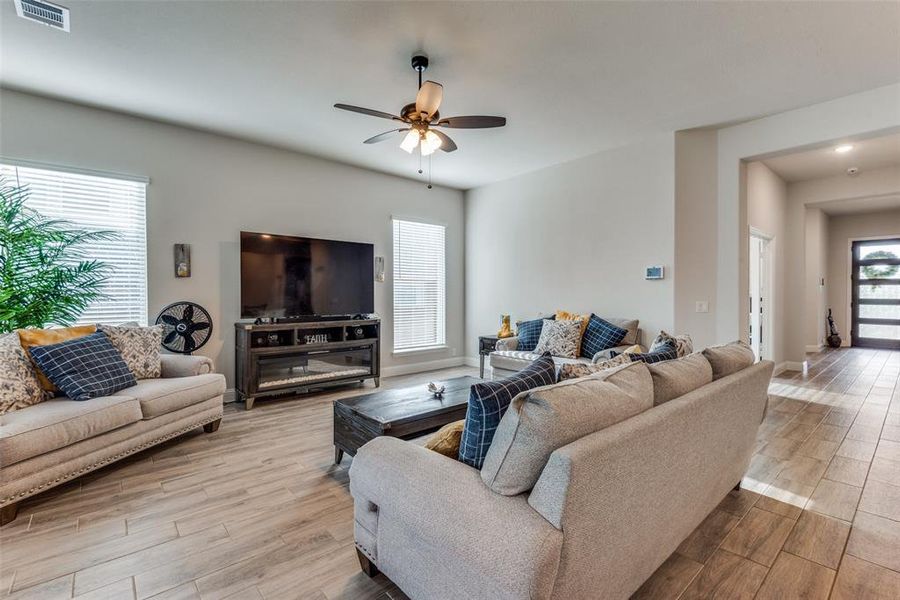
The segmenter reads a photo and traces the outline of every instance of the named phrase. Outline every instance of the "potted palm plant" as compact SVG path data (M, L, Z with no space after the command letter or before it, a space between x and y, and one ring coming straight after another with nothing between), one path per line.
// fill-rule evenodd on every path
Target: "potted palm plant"
M91 243L114 239L116 234L106 231L88 231L74 227L69 222L48 218L27 207L28 190L26 186L10 185L7 180L0 178L0 333L22 328L54 325L71 326L91 303L102 296L102 287L109 275L111 267L103 262L86 258L85 250Z

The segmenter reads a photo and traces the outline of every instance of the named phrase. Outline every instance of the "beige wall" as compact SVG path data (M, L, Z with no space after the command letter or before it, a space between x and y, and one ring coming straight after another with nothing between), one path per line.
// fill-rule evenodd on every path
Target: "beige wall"
M834 319L845 345L850 344L850 275L849 266L851 241L861 239L883 237L893 237L900 238L900 210L882 211L842 216L833 216L829 219L828 266L828 302L833 312Z
M716 294L716 254L708 249L716 247L716 168L717 134L715 130L691 130L676 132L675 137L675 245L674 268L674 328L678 333L690 333L697 350L717 343L715 328ZM697 301L707 301L709 313L696 313Z
M511 313L513 321L560 309L640 319L647 343L660 330L673 328L674 189L674 134L669 134L601 153L473 190L466 193L466 321L467 355L476 356L477 336L497 332L501 313ZM664 264L668 273L663 281L645 281L644 267Z
M814 351L823 345L826 334L826 319L828 299L828 287L830 280L828 273L829 216L817 207L806 207L804 212L805 220L805 270L804 341L806 351Z
M7 158L150 177L147 193L149 296L151 318L163 306L177 300L193 300L210 310L215 326L212 341L199 352L212 357L233 386L233 323L239 319L239 230L249 230L375 243L375 256L386 256L386 283L376 283L376 310L383 318L382 364L391 372L461 364L463 349L463 257L464 219L463 192L439 187L428 191L423 184L296 153L129 116L4 90L0 94L0 155ZM448 349L432 353L392 356L391 215L447 224L447 317ZM174 242L192 244L192 278L175 279L172 266ZM393 148L372 148L373 152L391 152Z
M771 332L771 355L767 357L779 364L786 361L786 333L780 325L788 317L785 306L786 288L787 254L793 244L791 238L786 235L788 218L787 185L782 179L761 162L752 162L747 165L746 174L748 221L750 227L757 230L771 239L769 248L773 270L771 277L772 287L770 294L771 300L768 315L772 326L768 328Z

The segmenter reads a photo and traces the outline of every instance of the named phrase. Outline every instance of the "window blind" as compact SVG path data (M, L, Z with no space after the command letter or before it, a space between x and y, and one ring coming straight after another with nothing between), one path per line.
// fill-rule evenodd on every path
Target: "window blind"
M393 287L394 351L425 349L446 345L445 226L393 219Z
M30 192L25 205L48 218L64 220L81 229L112 231L119 235L114 240L93 242L82 249L87 260L100 260L111 266L111 274L103 289L104 297L91 304L78 320L78 324L136 322L144 326L147 322L146 184L143 182L4 164L0 164L0 174L8 184L27 186Z

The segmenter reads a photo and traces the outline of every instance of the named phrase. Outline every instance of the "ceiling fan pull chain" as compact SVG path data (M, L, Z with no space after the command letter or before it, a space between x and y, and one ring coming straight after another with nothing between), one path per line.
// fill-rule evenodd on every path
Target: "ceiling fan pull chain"
M418 153L418 162L419 164L418 169L418 173L421 174L423 173L422 164L422 158L421 153Z
M428 180L427 189L432 189L432 155L428 155L428 168L429 166L428 173Z

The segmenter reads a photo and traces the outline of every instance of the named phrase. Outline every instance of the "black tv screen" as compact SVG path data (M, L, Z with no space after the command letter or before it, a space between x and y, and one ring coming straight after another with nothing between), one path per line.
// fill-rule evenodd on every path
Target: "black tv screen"
M247 232L241 232L241 318L279 318L366 314L374 312L374 246L370 244Z

